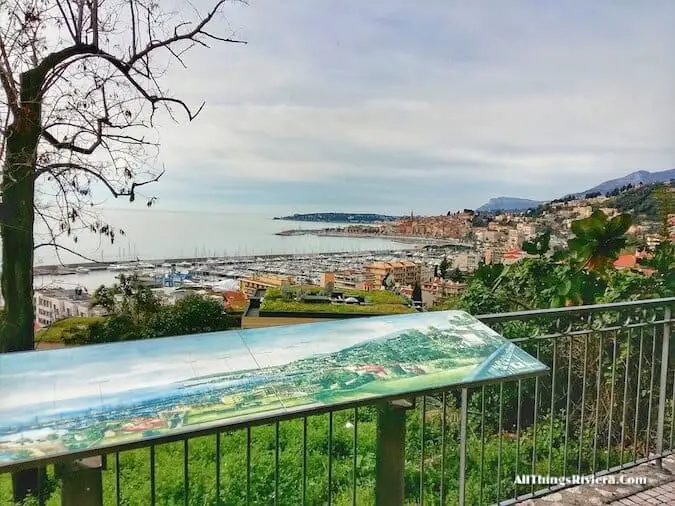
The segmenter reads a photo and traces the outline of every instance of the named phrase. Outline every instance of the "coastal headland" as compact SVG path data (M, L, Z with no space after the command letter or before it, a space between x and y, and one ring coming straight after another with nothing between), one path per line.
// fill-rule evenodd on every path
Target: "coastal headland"
M436 238L432 237L384 234L376 232L366 232L368 231L355 232L336 228L334 229L292 229L286 230L276 233L276 235L283 236L290 236L313 235L327 237L375 238L398 242L406 244L424 244L462 246L471 247L471 244L461 242L460 240L451 238Z

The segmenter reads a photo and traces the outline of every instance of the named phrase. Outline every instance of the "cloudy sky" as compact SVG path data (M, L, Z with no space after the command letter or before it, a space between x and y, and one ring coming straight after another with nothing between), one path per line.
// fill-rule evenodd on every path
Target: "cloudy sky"
M675 167L675 66L673 62L675 3L671 0L568 0L548 1L426 0L421 3L399 0L251 0L249 5L228 5L216 31L248 40L247 46L216 44L212 50L196 49L187 59L188 71L175 68L166 77L170 90L196 105L204 98L207 107L194 123L161 127L162 159L168 172L152 191L160 197L159 209L280 212L357 211L438 213L482 204L489 198L504 195L540 199L553 198L638 169L657 170Z

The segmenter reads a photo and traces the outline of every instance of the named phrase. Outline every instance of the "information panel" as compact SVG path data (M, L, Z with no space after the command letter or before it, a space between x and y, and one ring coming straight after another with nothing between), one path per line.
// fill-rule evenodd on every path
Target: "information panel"
M547 367L464 311L445 311L355 319L95 345L56 350L0 355L0 468L17 463L94 450L121 447L131 443L214 427L225 427L251 419L312 410L321 407L366 402L450 387L492 382L511 377L526 377L545 372Z

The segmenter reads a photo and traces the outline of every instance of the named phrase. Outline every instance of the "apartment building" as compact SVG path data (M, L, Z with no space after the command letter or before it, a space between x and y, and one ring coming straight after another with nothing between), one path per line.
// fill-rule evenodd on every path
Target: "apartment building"
M285 276L274 274L261 274L246 278L242 278L239 280L240 286L240 290L249 297L253 296L258 289L279 288L285 283L295 284L292 276Z
M76 289L60 289L38 290L34 293L35 315L36 323L41 326L46 326L64 318L75 317L83 317L101 315L105 312L100 308L90 308L90 294L85 290L78 288Z
M433 306L440 298L451 296L457 296L463 293L466 289L466 283L438 278L432 280L421 285L422 291L422 301L427 306Z
M369 278L369 276L365 273L353 270L346 270L344 271L326 272L321 275L321 286L326 286L327 283L332 282L335 290L372 290L375 288L373 283Z
M376 289L382 286L382 282L388 274L394 282L400 286L409 286L421 282L422 274L421 265L411 261L401 260L402 261L380 262L371 263L364 268L368 279Z
M452 267L461 271L466 272L471 272L477 269L480 259L480 255L473 253L461 253L453 258L452 263Z
M507 247L511 249L516 248L520 248L522 244L526 239L523 233L516 229L510 229L508 233L506 241Z
M531 223L519 222L516 226L516 230L522 233L525 239L526 240L530 240L535 237L537 233L537 229L536 225Z
M494 246L484 249L484 260L486 264L495 264L502 263L505 254L508 249L506 246L503 245L499 246Z

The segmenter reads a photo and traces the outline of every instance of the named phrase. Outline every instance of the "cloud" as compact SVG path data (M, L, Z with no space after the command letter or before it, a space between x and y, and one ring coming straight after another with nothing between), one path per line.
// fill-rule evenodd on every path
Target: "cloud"
M203 98L207 104L201 116L189 125L165 123L161 128L162 160L169 171L156 190L166 208L249 206L261 205L298 212L325 205L403 213L413 203L422 203L426 212L477 206L490 197L511 193L534 198L550 198L569 191L578 191L637 169L660 169L675 166L675 148L672 142L675 74L669 59L675 36L667 22L675 13L673 2L558 2L514 1L506 3L429 1L420 7L404 1L349 2L293 0L283 3L263 1L229 7L219 27L249 41L248 46L218 45L209 51L196 50L187 60L189 72L173 67L167 76L171 90L197 104Z

